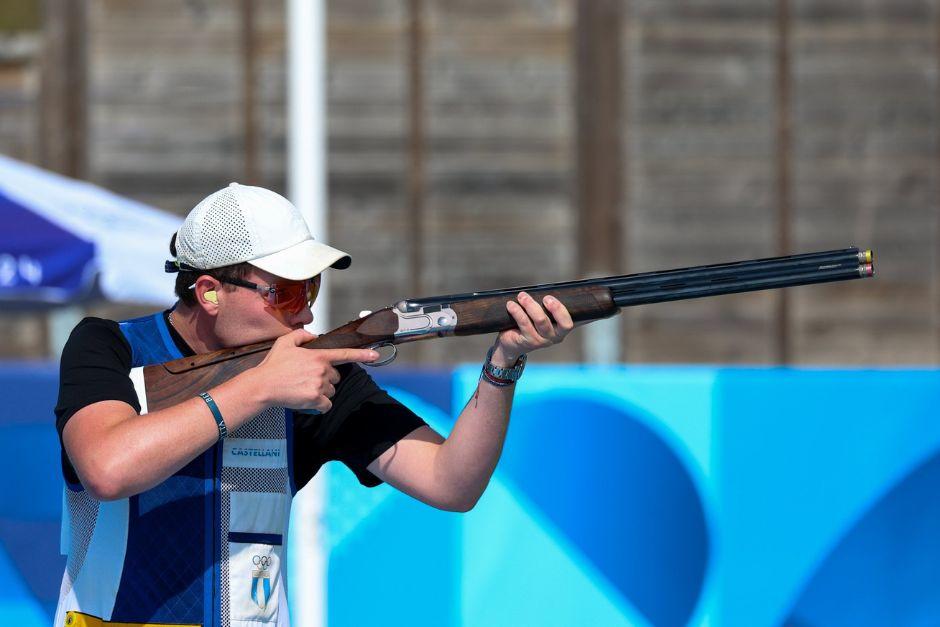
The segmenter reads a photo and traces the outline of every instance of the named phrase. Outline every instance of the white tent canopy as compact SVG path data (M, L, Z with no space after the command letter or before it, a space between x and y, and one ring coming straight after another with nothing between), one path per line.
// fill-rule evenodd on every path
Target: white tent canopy
M182 218L120 196L92 184L68 178L0 155L0 223L6 233L0 237L0 299L31 302L66 303L87 293L96 280L103 296L111 301L165 306L173 302L173 276L163 271L164 261L169 257L168 244L170 236L179 228ZM69 280L56 284L52 274L63 277L72 272ZM67 255L70 246L76 252Z

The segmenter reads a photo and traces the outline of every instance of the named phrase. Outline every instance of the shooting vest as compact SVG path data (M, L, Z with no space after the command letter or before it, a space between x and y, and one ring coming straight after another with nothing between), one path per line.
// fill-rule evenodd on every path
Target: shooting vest
M290 505L295 489L291 460L292 416L289 410L274 407L252 419L157 486L136 496L102 503L86 493L80 485L66 485L63 513L63 550L67 560L55 621L56 627L163 624L220 627L289 626L284 575L285 546ZM132 350L132 379L144 414L147 410L141 367L182 357L169 332L162 313L118 323ZM208 410L192 419L212 420Z

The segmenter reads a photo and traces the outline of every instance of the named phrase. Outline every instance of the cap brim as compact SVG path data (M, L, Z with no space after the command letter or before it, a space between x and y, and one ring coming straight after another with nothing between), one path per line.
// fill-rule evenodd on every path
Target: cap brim
M302 280L310 278L329 268L342 269L348 268L351 263L351 257L346 253L314 240L306 240L286 249L257 259L247 261L252 265L277 276L290 280Z

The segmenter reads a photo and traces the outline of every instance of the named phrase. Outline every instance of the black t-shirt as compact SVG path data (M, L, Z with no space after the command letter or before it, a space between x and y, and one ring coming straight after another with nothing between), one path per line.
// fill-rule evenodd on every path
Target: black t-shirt
M329 411L323 414L294 414L293 461L296 486L299 491L326 461L340 460L352 470L363 485L374 488L382 481L366 469L369 464L404 436L427 423L382 390L359 364L342 364L336 367L341 376ZM130 346L116 322L97 318L84 318L72 332L61 356L59 397L55 411L57 428L60 438L66 422L83 407L105 400L123 401L140 411L136 393L129 377L132 362ZM77 476L62 447L62 471L68 481L78 483ZM168 324L174 343L186 357L194 354L179 334Z

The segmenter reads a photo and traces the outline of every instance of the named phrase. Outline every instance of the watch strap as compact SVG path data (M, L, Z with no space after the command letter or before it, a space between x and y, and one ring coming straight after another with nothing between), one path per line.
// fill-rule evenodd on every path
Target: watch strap
M490 377L499 381L507 381L511 383L517 381L521 376L527 360L527 354L521 355L514 365L508 368L498 366L492 363L492 357L495 351L495 344L488 351L483 368L484 373Z

